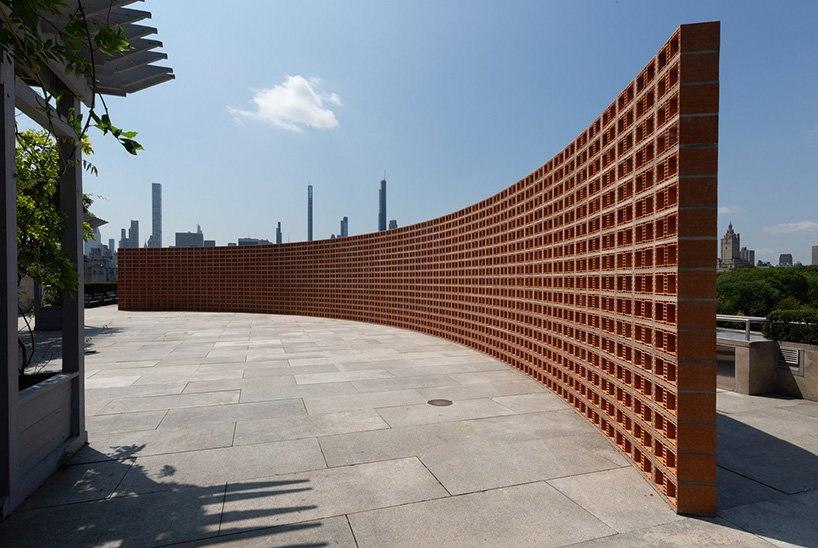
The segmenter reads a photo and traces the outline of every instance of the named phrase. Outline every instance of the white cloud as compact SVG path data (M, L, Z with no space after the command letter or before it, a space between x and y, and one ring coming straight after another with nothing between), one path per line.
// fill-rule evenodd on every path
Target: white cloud
M321 80L317 78L308 78L298 75L287 75L283 82L270 88L255 90L252 101L254 107L251 111L228 106L228 110L236 120L246 119L255 119L294 132L300 132L305 128L332 129L338 127L339 123L331 107L342 105L338 94L320 90Z
M743 213L745 209L739 206L722 206L718 208L718 215L735 215Z
M762 228L763 232L770 234L786 234L804 232L809 232L818 230L818 222L806 220L793 223L784 223Z

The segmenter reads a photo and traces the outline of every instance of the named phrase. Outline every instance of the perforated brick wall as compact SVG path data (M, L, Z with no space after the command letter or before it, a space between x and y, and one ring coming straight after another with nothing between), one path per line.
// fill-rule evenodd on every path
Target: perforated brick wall
M119 307L125 310L235 311L311 315L375 322L442 336L491 355L533 376L565 399L606 435L680 512L708 514L715 510L715 286L719 24L682 25L600 116L568 146L528 176L486 200L440 218L394 230L339 239L269 246L180 249L122 249L119 256Z

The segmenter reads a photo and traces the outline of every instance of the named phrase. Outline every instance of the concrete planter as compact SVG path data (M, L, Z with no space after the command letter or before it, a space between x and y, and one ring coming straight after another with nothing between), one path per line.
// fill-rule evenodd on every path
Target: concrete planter
M62 307L54 306L43 306L35 314L35 330L40 331L57 331L62 329Z
M75 452L87 441L87 432L71 433L72 395L78 388L78 373L59 373L32 386L20 391L17 408L16 453L16 465L19 478L11 495L11 508L17 507L58 469L65 455Z

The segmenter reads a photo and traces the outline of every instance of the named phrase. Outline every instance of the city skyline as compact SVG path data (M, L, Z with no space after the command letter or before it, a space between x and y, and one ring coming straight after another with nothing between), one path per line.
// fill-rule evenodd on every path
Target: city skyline
M389 171L390 216L405 226L453 211L489 196L558 150L607 105L608 97L597 90L600 83L624 85L638 65L639 52L655 48L678 22L721 19L725 47L721 53L724 81L721 89L719 234L732 219L756 251L756 259L775 262L781 253L792 252L795 260L810 263L810 248L818 242L818 183L818 102L803 90L818 87L818 75L807 68L818 52L813 29L818 20L818 5L800 2L800 10L780 10L774 5L750 1L738 5L695 2L529 5L509 13L496 3L480 2L467 12L452 4L384 8L375 3L350 6L260 6L250 22L242 9L223 15L229 22L205 16L196 30L186 26L188 10L176 2L153 5L155 25L167 30L166 46L175 51L176 81L122 101L112 97L110 105L118 126L136 130L145 149L134 159L104 139L96 139L94 161L101 175L85 178L86 191L99 196L91 209L114 227L150 218L150 200L143 187L154 181L163 181L164 230L171 234L200 221L220 244L247 233L273 240L270 218L282 220L285 241L305 240L304 181L310 181L321 194L315 213L315 234L325 238L338 230L338 219L345 214L353 220L352 235L378 230L372 190L386 167ZM309 88L318 94L323 122L289 129L246 113L252 108L253 89L274 89L283 92ZM234 19L248 25L253 46L272 52L256 63L236 61L234 50L218 31ZM225 85L204 97L194 91L208 80L202 57L226 67ZM203 53L178 47L200 31L216 36ZM568 81L555 81L551 75L565 73L575 65L586 69ZM323 39L318 45L306 38L318 22ZM206 160L226 154L232 159L222 165ZM451 33L451 19L465 18L456 33ZM758 40L762 20L771 38ZM182 146L177 142L179 126L187 128ZM167 110L181 100L188 108ZM522 77L526 85L508 86ZM451 83L438 86L441 74ZM781 103L793 107L781 114ZM145 110L158 115L145 119Z
M717 250L718 271L729 270L737 266L758 266L764 265L790 266L797 264L818 266L818 245L811 245L805 261L797 260L798 252L782 251L778 256L768 260L756 259L756 250L741 246L739 234L734 232L732 221L728 221L728 226ZM152 223L153 233L146 241L143 247L161 247L161 183L152 183ZM284 242L281 220L278 221L271 238L237 237L224 242L222 246L239 245L280 244ZM386 204L386 180L382 179L378 186L378 231L398 228L397 219L387 219ZM197 222L197 232L176 232L176 247L204 246L205 247L219 245L215 240L204 240L201 227ZM314 204L313 185L307 185L307 242L313 238ZM133 246L134 231L138 240L139 228L139 220L132 220L126 237L126 229L121 229L120 247ZM343 216L340 221L340 230L314 239L327 239L349 236L349 216ZM86 255L88 246L94 242L101 243L100 229L95 227L95 240L86 241ZM152 245L158 227L160 246ZM790 257L789 265L781 260L784 256ZM109 246L115 240L110 237ZM180 246L180 237L184 243ZM734 264L736 258L740 262ZM137 247L141 247L137 241Z

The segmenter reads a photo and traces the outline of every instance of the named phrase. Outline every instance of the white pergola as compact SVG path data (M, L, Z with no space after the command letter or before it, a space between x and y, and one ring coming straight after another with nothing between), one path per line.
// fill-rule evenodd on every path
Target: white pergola
M75 132L66 121L67 114L93 102L93 90L108 95L124 96L173 79L173 69L151 64L167 58L166 54L155 50L163 44L149 37L158 30L138 23L151 17L151 13L126 6L142 0L81 0L87 21L121 25L132 46L129 51L113 56L94 55L96 84L74 75L54 62L43 69L40 78L49 92L60 97L50 115L43 99L32 86L36 83L16 73L13 59L0 49L0 92L2 127L0 138L0 176L2 180L0 199L0 286L1 301L0 374L0 518L7 516L58 467L64 455L77 450L86 442L84 395L84 334L82 162ZM61 156L76 158L60 178L59 203L65 221L62 248L77 268L79 286L75 293L63 295L62 317L62 372L20 393L18 383L18 347L15 145L15 108L40 125L50 129L58 140ZM68 0L65 13L71 13L77 8L78 0ZM64 24L64 19L55 16L51 22L57 25Z

